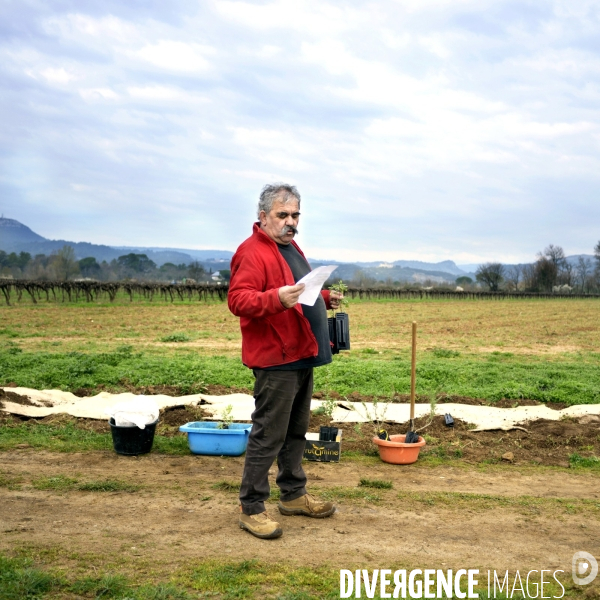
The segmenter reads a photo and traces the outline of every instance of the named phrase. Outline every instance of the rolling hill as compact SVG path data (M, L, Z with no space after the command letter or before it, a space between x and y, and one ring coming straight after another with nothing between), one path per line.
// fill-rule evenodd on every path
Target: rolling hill
M195 260L201 262L205 267L216 270L228 267L233 252L225 250L205 250L131 246L122 246L116 247L85 242L74 242L66 240L50 240L36 233L17 220L0 217L0 250L7 252L27 252L34 256L38 254L50 254L66 245L72 246L77 259L93 257L98 261L110 261L128 253L144 253L159 266L168 262L176 264L188 264ZM323 264L339 264L334 277L348 280L358 277L366 277L381 281L420 283L427 281L453 283L458 276L470 274L449 260L433 263L420 261L398 260L390 263L380 262L365 262L347 263L309 259L313 267Z

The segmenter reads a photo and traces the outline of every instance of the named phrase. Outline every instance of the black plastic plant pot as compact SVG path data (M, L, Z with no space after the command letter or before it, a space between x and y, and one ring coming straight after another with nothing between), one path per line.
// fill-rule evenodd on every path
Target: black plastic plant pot
M331 343L331 351L334 355L339 353L339 348L337 344L336 320L336 317L328 317L329 338Z
M349 318L347 313L339 312L333 317L328 318L329 337L332 345L332 354L337 354L342 350L350 350Z
M343 312L338 312L335 316L336 324L337 344L338 350L350 350L349 318L348 314Z
M156 428L158 421L148 424L143 430L136 426L128 427L117 426L113 418L111 418L110 423L114 449L117 454L132 456L149 453L152 447Z
M338 432L338 428L334 427L326 426L321 426L320 428L319 441L330 441L335 442L337 437Z

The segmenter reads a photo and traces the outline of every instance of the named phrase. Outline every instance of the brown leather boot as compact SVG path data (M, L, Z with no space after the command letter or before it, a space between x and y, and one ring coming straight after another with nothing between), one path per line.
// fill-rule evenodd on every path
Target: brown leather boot
M324 518L333 514L336 509L335 505L331 502L320 501L309 494L305 495L288 502L279 501L278 506L280 513L286 516L301 515L316 518Z
M247 515L240 511L239 522L240 528L245 530L257 537L263 539L272 539L280 537L282 534L282 530L279 523L270 518L265 510L265 512L253 515Z

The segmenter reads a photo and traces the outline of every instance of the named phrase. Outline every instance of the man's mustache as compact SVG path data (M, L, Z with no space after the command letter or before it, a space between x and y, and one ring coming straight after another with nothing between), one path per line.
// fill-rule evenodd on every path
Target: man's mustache
M298 230L295 226L287 225L282 228L281 232L281 236L285 235L289 233L293 233L296 235L298 234Z

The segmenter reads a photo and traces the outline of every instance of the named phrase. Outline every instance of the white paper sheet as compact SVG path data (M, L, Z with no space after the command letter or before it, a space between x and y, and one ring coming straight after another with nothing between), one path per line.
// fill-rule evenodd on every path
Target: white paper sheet
M329 265L318 267L309 273L297 282L297 284L301 283L305 284L305 289L300 296L298 302L305 305L314 306L323 285L332 273L337 267L336 265Z

